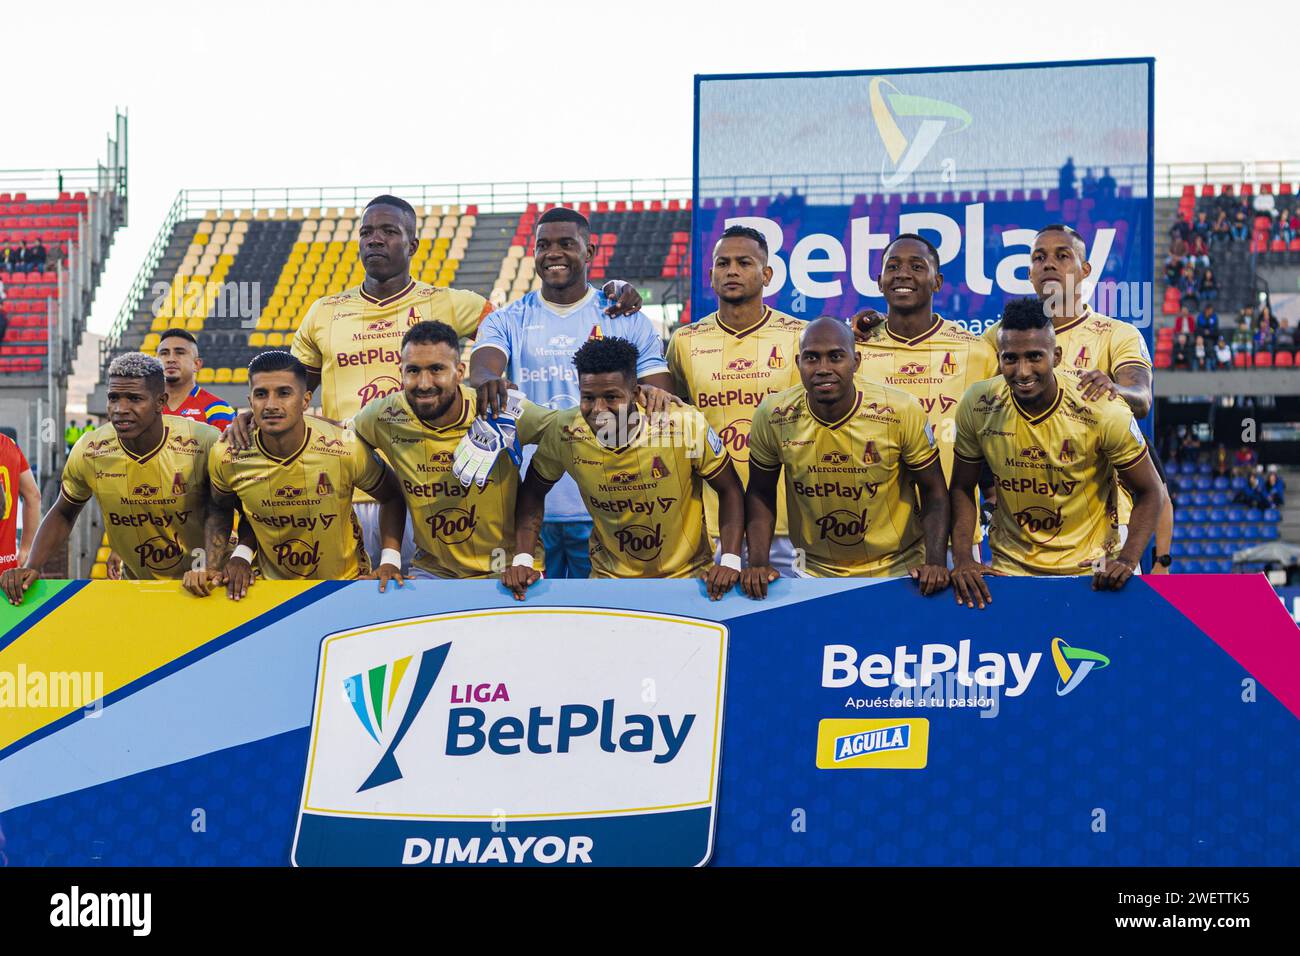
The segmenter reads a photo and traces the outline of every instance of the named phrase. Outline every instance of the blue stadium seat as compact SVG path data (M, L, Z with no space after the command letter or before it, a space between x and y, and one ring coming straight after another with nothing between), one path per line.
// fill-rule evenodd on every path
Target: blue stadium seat
M1192 560L1184 561L1182 569L1184 573L1201 573L1202 562L1198 560Z
M1191 504L1201 507L1206 507L1210 505L1210 496L1206 493L1201 491L1197 491L1192 494L1191 499Z
M1277 540L1279 537L1279 529L1275 524L1267 525L1261 525L1261 538L1266 541Z
M1187 461L1178 466L1179 473L1186 476L1195 475L1197 468L1195 462Z
M1247 508L1246 520L1253 522L1260 522L1263 518L1262 512L1256 508Z
M1263 514L1263 520L1267 522L1279 522L1281 518L1280 512L1274 508L1267 508Z
M1190 538L1191 536L1186 525L1176 522L1173 529L1172 538L1176 541L1182 541Z
M1232 564L1231 560L1219 560L1214 563L1213 573L1227 574L1231 572Z
M1212 480L1207 476L1198 475L1194 480L1195 484L1195 488L1199 491L1207 491L1211 490L1212 484Z
M1223 507L1231 504L1231 496L1227 491L1212 491L1210 498L1212 506Z
M1203 462L1198 465L1197 470L1197 474L1204 476L1208 476L1212 475L1213 471L1211 464L1208 462Z
M1211 522L1220 523L1227 521L1227 516L1225 511L1219 507L1214 507L1209 510L1207 520Z
M1224 537L1223 529L1221 525L1211 523L1203 526L1202 534L1205 539L1212 540L1217 540Z
M1195 507L1189 507L1182 510L1176 517L1179 520L1190 522L1200 522L1205 520L1203 509Z
M1244 509L1233 507L1227 510L1227 520L1239 523L1245 521L1246 517Z
M1177 527L1175 528L1174 541L1171 547L1171 555L1175 558L1182 558L1186 556L1187 552L1185 543L1179 539Z
M1226 491L1229 487L1229 479L1225 476L1217 476L1213 478L1213 486L1215 490L1219 490Z
M1203 555L1204 551L1204 547L1200 542L1194 541L1190 541L1185 544L1186 550L1186 554L1190 557L1199 557Z
M1230 489L1234 491L1239 491L1245 489L1247 486L1247 482L1245 478L1240 476L1235 476L1230 479Z

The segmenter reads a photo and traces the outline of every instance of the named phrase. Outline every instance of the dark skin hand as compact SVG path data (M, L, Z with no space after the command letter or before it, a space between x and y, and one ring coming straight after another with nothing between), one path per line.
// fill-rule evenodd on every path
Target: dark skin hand
M719 534L723 553L739 553L744 532L744 490L732 463L728 461L722 470L707 481L718 497ZM719 600L734 587L741 578L743 572L714 563L707 568L703 576L708 597L714 601Z
M746 535L749 546L750 565L742 570L740 584L743 593L755 600L763 600L767 596L769 585L780 577L780 573L770 565L770 549L775 527L776 515L777 487L781 472L780 468L768 470L751 461L749 479L745 496Z
M1128 403L1136 418L1143 418L1149 413L1151 402L1151 372L1141 365L1127 365L1117 370L1115 381L1100 369L1090 370L1081 376L1078 387L1085 401L1095 401L1106 395L1113 399L1122 398Z
M1142 554L1152 538L1167 494L1149 455L1118 474L1120 479L1133 497L1133 508L1129 522L1129 536L1123 549L1115 559L1100 561L1093 576L1093 590L1116 591L1121 590L1135 572Z
M918 585L923 596L929 596L940 592L948 586L950 577L945 558L950 516L950 501L940 462L936 460L919 472L911 472L921 496L922 512L922 524L925 536L926 564L911 570L910 575Z
M950 485L950 501L952 525L951 539L954 567L949 576L957 604L972 608L984 609L993 599L984 578L988 575L1001 576L999 572L978 563L972 557L974 531L978 518L974 492L983 466L981 462L969 462L957 457L953 463L953 469Z

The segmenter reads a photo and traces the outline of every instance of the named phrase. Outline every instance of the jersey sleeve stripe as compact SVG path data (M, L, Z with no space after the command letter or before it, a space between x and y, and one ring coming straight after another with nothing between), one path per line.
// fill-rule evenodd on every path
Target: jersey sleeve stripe
M1116 372L1121 369L1131 366L1136 366L1150 370L1152 368L1151 364L1143 360L1135 359L1130 359L1113 366L1112 372Z
M81 498L71 493L68 489L66 485L60 482L60 492L66 499L75 504L82 505L86 503L90 500L90 495L85 498Z
M660 363L640 371L638 374L639 379L643 379L652 375L668 373L670 368L665 364L661 362Z
M1144 458L1148 457L1149 451L1145 446L1141 453L1127 463L1123 464L1115 464L1114 466L1117 471L1122 471L1130 469L1140 463Z
M921 463L905 462L908 468L915 470L922 470L928 467L940 458L940 453L936 447Z
M954 451L954 457L968 463L975 464L980 464L984 462L984 458L982 457L973 458L965 456L959 452Z
M716 463L714 468L707 472L701 472L701 477L707 479L714 477L722 471L731 460L730 455L725 455Z

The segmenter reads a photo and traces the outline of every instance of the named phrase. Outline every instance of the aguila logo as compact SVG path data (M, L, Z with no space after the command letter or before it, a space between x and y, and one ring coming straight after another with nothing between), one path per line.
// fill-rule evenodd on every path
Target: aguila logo
M170 438L170 445L174 448L180 450L184 450L191 447L197 447L201 444L197 439L191 438L187 438L177 435Z
M1037 543L1048 543L1057 536L1063 526L1062 509L1053 510L1039 506L1032 506L1014 514L1015 519L1020 529L1024 531Z
M328 449L338 447L343 447L344 443L344 439L338 438L330 439L323 435L317 438L316 445L321 448Z
M359 389L357 393L363 406L374 400L386 397L402 389L400 383L394 378L390 376L380 376Z
M718 436L730 454L736 461L748 462L749 432L752 423L750 419L740 419L729 423L720 431Z
M381 417L390 420L404 419L407 417L405 412L394 406L388 406L384 408Z
M737 358L728 363L727 369L733 371L745 371L751 368L755 364L753 360L746 358Z
M446 544L456 544L466 541L473 535L477 521L476 504L467 510L459 508L446 508L434 514L426 519L434 537Z
M276 563L284 570L298 577L308 578L314 573L320 562L320 549L319 542L315 542L309 546L303 540L294 538L275 545L272 551Z
M663 540L660 524L656 524L653 529L643 525L636 524L616 530L616 539L620 552L640 561L651 561L657 558L662 550Z
M561 428L562 437L566 440L572 441L584 437L586 433L585 427L580 425L574 426L562 425Z
M184 550L178 542L159 534L136 546L134 550L141 564L156 572L168 572L178 566L184 554Z
M868 513L866 509L859 513L841 509L818 518L817 522L820 538L842 546L854 546L862 543L868 524Z
M822 463L838 465L845 464L850 460L847 454L839 452L833 452L822 455Z

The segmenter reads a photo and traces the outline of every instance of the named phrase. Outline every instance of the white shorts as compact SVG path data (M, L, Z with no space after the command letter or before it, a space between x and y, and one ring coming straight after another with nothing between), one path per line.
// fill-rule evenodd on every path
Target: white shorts
M769 550L769 564L784 577L798 577L794 567L795 550L790 538L786 536L774 536ZM741 558L743 567L749 567L747 541L742 540ZM715 551L715 563L722 555L720 541Z
M376 502L355 502L353 508L362 531L364 547L370 558L372 568L377 567L382 550L381 537L379 527L379 513L380 505ZM408 510L401 548L402 562L402 572L404 576L409 575L412 560L416 550L410 513Z

